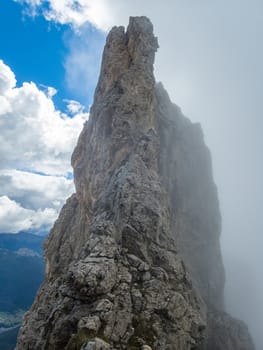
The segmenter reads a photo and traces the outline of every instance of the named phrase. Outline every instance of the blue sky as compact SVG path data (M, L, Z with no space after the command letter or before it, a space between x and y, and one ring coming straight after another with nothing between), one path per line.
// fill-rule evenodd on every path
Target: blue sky
M261 326L263 322L263 281L261 268L263 264L262 249L263 166L262 162L263 134L262 102L263 98L263 51L262 47L263 27L263 0L216 0L212 2L207 0L169 0L165 1L153 0L2 0L0 4L1 41L0 46L0 166L0 232L18 232L22 229L39 230L48 229L52 224L65 200L74 190L69 159L84 121L88 119L88 113L97 79L103 45L107 31L114 25L127 25L129 15L148 15L152 21L159 40L160 48L156 56L155 71L157 79L163 82L173 100L193 122L200 122L204 131L205 140L212 153L215 182L218 186L222 217L222 237L221 242L227 275L226 294L227 305L234 315L248 321L259 350L263 347Z
M63 58L66 53L66 48L63 39L64 32L69 29L47 22L43 17L38 16L34 18L22 14L22 9L21 5L9 0L3 0L0 5L0 29L2 34L0 51L1 57L7 65L9 65L16 74L17 82L19 86L25 81L33 81L38 84L42 84L59 88L62 94L65 94Z
M58 91L53 99L57 107L63 110L66 105L63 99L72 99L77 100L83 104L88 109L92 102L93 94L99 71L101 57L101 53L105 39L105 32L97 29L90 24L84 25L76 35L69 23L64 25L45 20L43 16L38 15L33 17L29 13L25 12L25 7L18 3L10 0L3 0L0 5L0 29L2 34L1 41L0 56L5 63L16 73L17 85L19 86L26 81L34 81L39 87L48 86L55 87ZM76 89L76 87L67 79L65 70L66 58L70 51L73 42L78 49L92 54L93 62L92 66L93 72L92 78L83 93L80 88ZM96 51L90 52L91 43L96 43Z
M22 14L22 9L21 5L12 1L6 0L1 3L0 20L0 25L2 36L1 55L3 60L12 67L13 70L17 72L18 83L19 85L23 82L32 80L55 85L60 85L63 80L63 57L66 53L66 49L63 42L63 34L66 29L49 23L42 17L38 16L34 18Z

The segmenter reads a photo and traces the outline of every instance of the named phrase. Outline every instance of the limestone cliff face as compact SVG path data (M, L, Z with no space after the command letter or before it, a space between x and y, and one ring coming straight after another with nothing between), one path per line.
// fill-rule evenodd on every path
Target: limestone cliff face
M154 54L158 47L150 21L144 17L131 18L126 33L123 27L113 28L106 41L100 76L89 121L85 124L72 158L76 192L66 203L45 244L46 268L46 278L38 293L34 304L25 317L18 337L17 350L85 350L100 349L217 350L254 350L253 345L245 326L229 317L223 310L224 273L219 245L220 219L216 189L213 182L210 155L204 143L200 126L191 123L169 99L168 95L160 84L156 85L153 74Z

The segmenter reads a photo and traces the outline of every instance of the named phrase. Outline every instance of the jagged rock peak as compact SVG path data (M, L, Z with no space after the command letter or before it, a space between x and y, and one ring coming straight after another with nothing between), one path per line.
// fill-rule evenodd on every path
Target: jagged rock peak
M200 126L191 123L171 101L161 85L156 85L153 73L154 54L158 46L150 21L145 17L131 17L126 33L123 27L113 28L107 39L103 56L101 72L89 120L84 126L72 156L76 192L67 201L45 243L46 275L32 308L26 315L18 337L17 350L142 350L254 350L253 345L245 326L223 312L224 272L219 244L220 216L216 187L213 181L210 153L204 143Z
M134 66L141 71L145 70L151 77L153 73L153 66L155 53L158 47L158 42L153 33L153 26L148 17L130 17L129 24L126 33L124 27L114 27L109 33L107 38L102 60L101 72L95 95L95 101L104 95L108 90L121 76L129 67Z

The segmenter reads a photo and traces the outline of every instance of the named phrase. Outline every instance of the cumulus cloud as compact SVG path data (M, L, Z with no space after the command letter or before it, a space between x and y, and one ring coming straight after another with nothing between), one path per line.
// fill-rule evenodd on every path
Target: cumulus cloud
M57 216L57 212L53 209L49 208L45 208L44 210L39 209L36 211L24 208L16 202L10 199L6 196L0 196L0 232L5 233L15 233L22 230L35 229L44 229L50 227L55 220Z
M83 112L84 107L80 103L80 102L73 100L68 100L66 99L63 101L67 102L67 109L70 114L75 114L81 112Z
M5 195L20 203L22 203L25 208L29 208L35 210L50 207L56 210L58 210L69 196L74 190L73 181L62 176L50 176L38 174L12 169L7 170L0 170L0 197Z
M84 107L76 102L69 101L70 116L56 109L51 98L56 92L55 88L45 87L45 92L40 90L34 83L23 83L22 87L17 87L14 73L4 62L0 60L0 167L0 232L17 232L28 229L47 229L54 221L65 200L74 190L72 179L67 178L72 171L70 164L70 157L84 122L88 117L88 113L84 112Z
M0 74L0 95L8 93L10 90L16 86L16 79L14 74L8 66L4 64L2 60L0 60L0 67L1 65Z
M0 126L1 130L0 141L1 158L0 165L1 168L20 168L55 175L62 175L71 171L69 159L71 153L84 122L89 115L80 109L71 117L56 110L50 95L50 88L46 94L38 89L34 83L25 83L20 87L11 86L14 80L12 74L10 77L10 69L0 60L0 84L7 87L2 93L1 98L3 102L3 107L0 107Z
M110 2L102 0L14 0L20 3L28 6L27 10L31 10L31 14L37 15L35 14L38 12L42 13L47 20L54 21L61 24L70 24L77 28L89 22L94 24L97 28L102 29L108 29L110 26L112 21L111 14L111 9ZM45 8L41 7L42 5L46 5Z

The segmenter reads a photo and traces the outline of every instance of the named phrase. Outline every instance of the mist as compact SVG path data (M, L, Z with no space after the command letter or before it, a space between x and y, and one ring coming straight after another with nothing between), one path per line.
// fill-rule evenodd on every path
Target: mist
M127 24L129 15L147 15L152 20L160 47L156 57L155 70L157 80L161 80L168 91L173 102L180 106L184 114L194 122L201 122L206 142L212 154L214 177L218 190L222 216L222 228L221 243L226 275L226 283L225 294L226 308L233 316L241 319L247 323L258 350L263 349L263 337L261 329L263 322L263 279L262 272L263 260L261 250L263 239L262 210L263 206L263 188L262 184L263 172L262 156L263 142L262 94L263 90L263 50L262 46L263 28L263 3L259 1L220 1L210 2L202 0L197 2L189 1L168 1L162 4L146 1L142 4L136 1L113 7L112 21L116 24Z
M263 144L262 136L263 124L261 112L262 108L262 83L263 79L261 38L263 33L262 11L249 5L231 4L225 2L218 6L196 6L192 14L185 10L185 16L178 18L176 35L173 39L173 47L169 50L173 61L173 67L169 63L170 73L164 57L173 38L160 32L159 39L161 48L156 64L156 69L159 79L163 80L172 98L192 121L200 122L204 131L206 141L212 154L215 181L218 187L222 218L222 229L221 244L226 273L226 287L225 292L226 308L232 315L245 321L249 327L258 350L263 348L263 341L261 329L263 322L263 281L261 269L263 261L261 252L263 227L261 217L263 202L262 180L263 174L262 154Z

